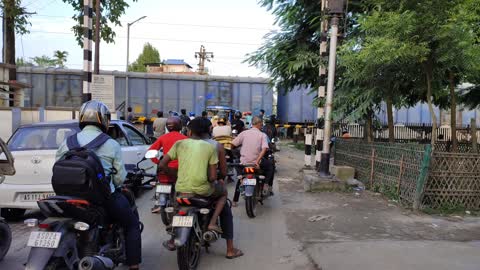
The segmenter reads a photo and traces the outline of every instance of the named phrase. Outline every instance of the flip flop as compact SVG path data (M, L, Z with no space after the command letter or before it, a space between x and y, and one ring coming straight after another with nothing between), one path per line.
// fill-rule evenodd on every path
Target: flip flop
M216 233L223 234L223 231L218 227L216 226L213 228L208 227L208 230L218 232Z
M226 258L229 259L233 259L243 256L244 254L241 250L237 249L235 249L234 254L235 255L229 256L227 254Z

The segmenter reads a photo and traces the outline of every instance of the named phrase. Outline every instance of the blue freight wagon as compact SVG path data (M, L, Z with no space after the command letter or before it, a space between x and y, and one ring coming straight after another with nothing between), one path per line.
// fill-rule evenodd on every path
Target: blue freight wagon
M315 92L311 92L309 88L300 87L297 87L292 91L283 96L283 91L279 92L277 100L277 112L279 120L283 123L306 123L304 122L312 123L316 122L317 117L317 109L312 104L316 94Z
M179 111L183 108L199 115L208 106L216 105L227 106L243 111L250 111L257 115L262 108L267 114L271 114L273 105L273 92L269 87L267 78L192 75L176 74L141 73L129 72L129 105L140 115L151 114L154 110L173 111ZM25 89L25 107L47 107L78 108L81 104L82 98L82 80L83 74L82 70L28 67L19 67L17 71L17 80L32 85L32 88ZM101 71L102 75L115 75L115 107L119 107L125 100L125 72L111 71Z

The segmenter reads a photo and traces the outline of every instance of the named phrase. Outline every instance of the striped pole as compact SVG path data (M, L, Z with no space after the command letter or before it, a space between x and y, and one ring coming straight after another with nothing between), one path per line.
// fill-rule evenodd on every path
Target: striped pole
M323 149L323 128L318 127L316 133L316 152L315 159L316 163L315 165L318 171L320 165L321 153L321 152Z
M92 79L92 40L93 36L92 25L92 21L93 11L92 0L84 0L84 19L83 23L84 27L84 35L83 46L84 50L83 59L84 60L83 67L83 102L91 100L91 96L90 87Z
M316 148L315 163L316 168L318 171L320 167L321 155L323 149L324 129L324 113L325 111L323 107L317 107L317 116L318 120L317 122L316 139L315 150ZM327 4L327 0L321 0L321 12L324 18L321 23L320 50L320 54L321 58L327 58L329 53L328 50L328 21L325 15L325 11ZM327 77L327 71L326 67L320 64L319 69L319 79L318 100L324 99L326 95Z
M313 138L312 132L313 130L314 129L306 127L308 128L305 128L305 167L309 167L311 166L311 162L312 144L312 136Z

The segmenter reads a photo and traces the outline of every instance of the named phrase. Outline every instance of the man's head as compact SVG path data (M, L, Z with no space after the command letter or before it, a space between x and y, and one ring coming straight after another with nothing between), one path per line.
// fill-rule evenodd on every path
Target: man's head
M186 115L186 109L181 109L181 113L182 115Z
M263 116L265 114L265 110L261 109L260 111L260 115Z
M236 111L234 115L234 118L238 120L240 120L242 117L242 112L238 111Z
M107 106L103 103L94 99L83 104L80 110L79 119L79 125L81 129L88 125L93 125L99 127L103 132L107 132L110 123L111 115L109 110Z
M206 111L202 111L202 117L206 118L208 114Z
M263 124L262 118L261 120L260 118L256 116L252 118L252 126L259 129L262 128Z
M132 108L130 107L128 107L127 110L128 112L132 112Z
M227 121L228 120L224 117L219 117L218 122L217 120L217 124L220 126L222 126L226 125Z
M189 122L187 126L188 130L188 136L191 137L193 136L201 138L203 135L205 131L205 120L199 117L197 117Z
M158 111L157 113L157 117L161 118L161 116L162 118L164 114L163 111Z
M182 123L180 118L176 116L172 116L168 118L166 124L167 130L170 132L176 131L179 132L182 128Z

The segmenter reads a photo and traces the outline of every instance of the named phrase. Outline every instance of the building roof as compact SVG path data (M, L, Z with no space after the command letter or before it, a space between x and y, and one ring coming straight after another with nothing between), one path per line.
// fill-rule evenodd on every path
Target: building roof
M191 66L182 59L168 59L164 61L164 64L167 65L185 65L190 68L192 68L192 66Z

